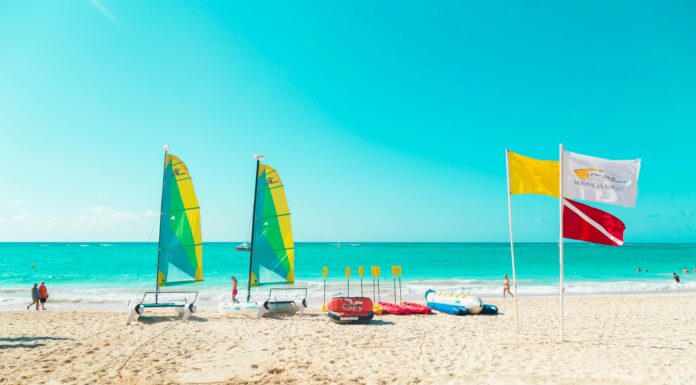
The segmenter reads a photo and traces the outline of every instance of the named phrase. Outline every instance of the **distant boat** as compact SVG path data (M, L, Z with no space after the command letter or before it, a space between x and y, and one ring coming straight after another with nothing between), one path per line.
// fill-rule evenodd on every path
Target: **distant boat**
M242 244L237 245L236 250L239 251L251 251L251 249L248 243L246 242L240 243Z
M165 154L162 188L158 255L155 291L145 293L141 301L131 305L127 324L141 316L146 308L172 308L186 320L196 310L195 303L199 293L195 291L160 291L161 287L203 281L202 260L202 243L200 209L188 169L181 159L168 153L168 146L164 146Z
M237 246L236 250L249 251L249 273L246 303L234 304L227 302L219 304L220 313L241 313L251 316L260 317L266 312L292 313L304 310L306 303L304 298L299 305L293 300L282 300L273 295L286 290L304 290L306 297L306 289L272 289L268 299L265 303L251 302L251 288L262 285L277 284L294 284L294 244L290 219L290 214L284 188L278 173L275 169L265 164L260 164L264 157L256 154L256 170L254 202L250 246L245 242Z

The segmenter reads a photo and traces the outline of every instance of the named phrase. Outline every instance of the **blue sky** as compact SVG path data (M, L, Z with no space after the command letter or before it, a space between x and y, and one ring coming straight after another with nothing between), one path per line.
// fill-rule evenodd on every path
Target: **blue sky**
M4 166L0 197L0 241L155 241L160 192L163 143L188 163L199 196L205 241L241 240L249 231L255 153L261 153L282 174L290 204L296 241L507 241L504 148L538 158L557 159L559 142L571 151L614 159L643 158L637 207L600 206L627 222L627 242L696 241L696 173L691 162L696 133L696 31L694 2L602 1L405 2L363 3L280 2L257 5L229 2L75 0L59 2L0 1L0 156ZM557 236L557 201L549 197L514 196L515 233L519 241L554 241Z

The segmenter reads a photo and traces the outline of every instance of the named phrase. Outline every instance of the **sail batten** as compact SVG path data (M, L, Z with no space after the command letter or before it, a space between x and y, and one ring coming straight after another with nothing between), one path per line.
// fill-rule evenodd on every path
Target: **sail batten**
M253 287L266 284L289 284L294 282L294 245L290 219L290 215L283 185L277 171L268 165L259 165L257 177L256 203L253 222L255 223L252 242L253 248L251 252L251 271L250 282Z
M202 263L202 238L201 233L200 210L190 175L184 162L174 155L167 154L165 160L164 177L162 193L162 208L160 222L160 240L157 281L158 287L170 284L203 280Z

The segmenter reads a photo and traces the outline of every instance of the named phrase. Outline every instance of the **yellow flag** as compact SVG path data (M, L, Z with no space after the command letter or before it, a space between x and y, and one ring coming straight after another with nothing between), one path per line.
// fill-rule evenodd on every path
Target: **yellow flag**
M544 160L540 160L528 157L508 151L510 190L510 194L538 194L547 195L558 198L560 194L559 191L559 175L560 169L558 161Z

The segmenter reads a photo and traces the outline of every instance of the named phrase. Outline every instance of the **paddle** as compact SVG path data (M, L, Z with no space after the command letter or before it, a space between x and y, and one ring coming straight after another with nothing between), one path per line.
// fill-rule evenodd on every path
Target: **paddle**
M371 266L371 272L373 291L373 302L377 303L376 302L376 298L375 283L375 278L377 274L376 272L376 268L375 266Z
M381 268L378 266L376 266L377 286L377 298L378 302L381 302L380 293L380 280Z
M326 310L326 283L328 271L328 267L326 266L325 265L322 269L323 278L324 282L323 293L324 299L322 307L322 312L325 312Z
M346 271L347 285L347 295L349 298L350 294L350 267L346 267Z
M360 280L360 288L361 298L363 295L363 279L364 271L363 266L359 266L358 269Z
M399 284L399 295L400 303L403 303L402 292L401 283L402 269L401 265L398 265L397 268L397 272Z
M393 303L397 303L396 284L396 266L392 264L391 269L393 280L394 294L395 302Z

